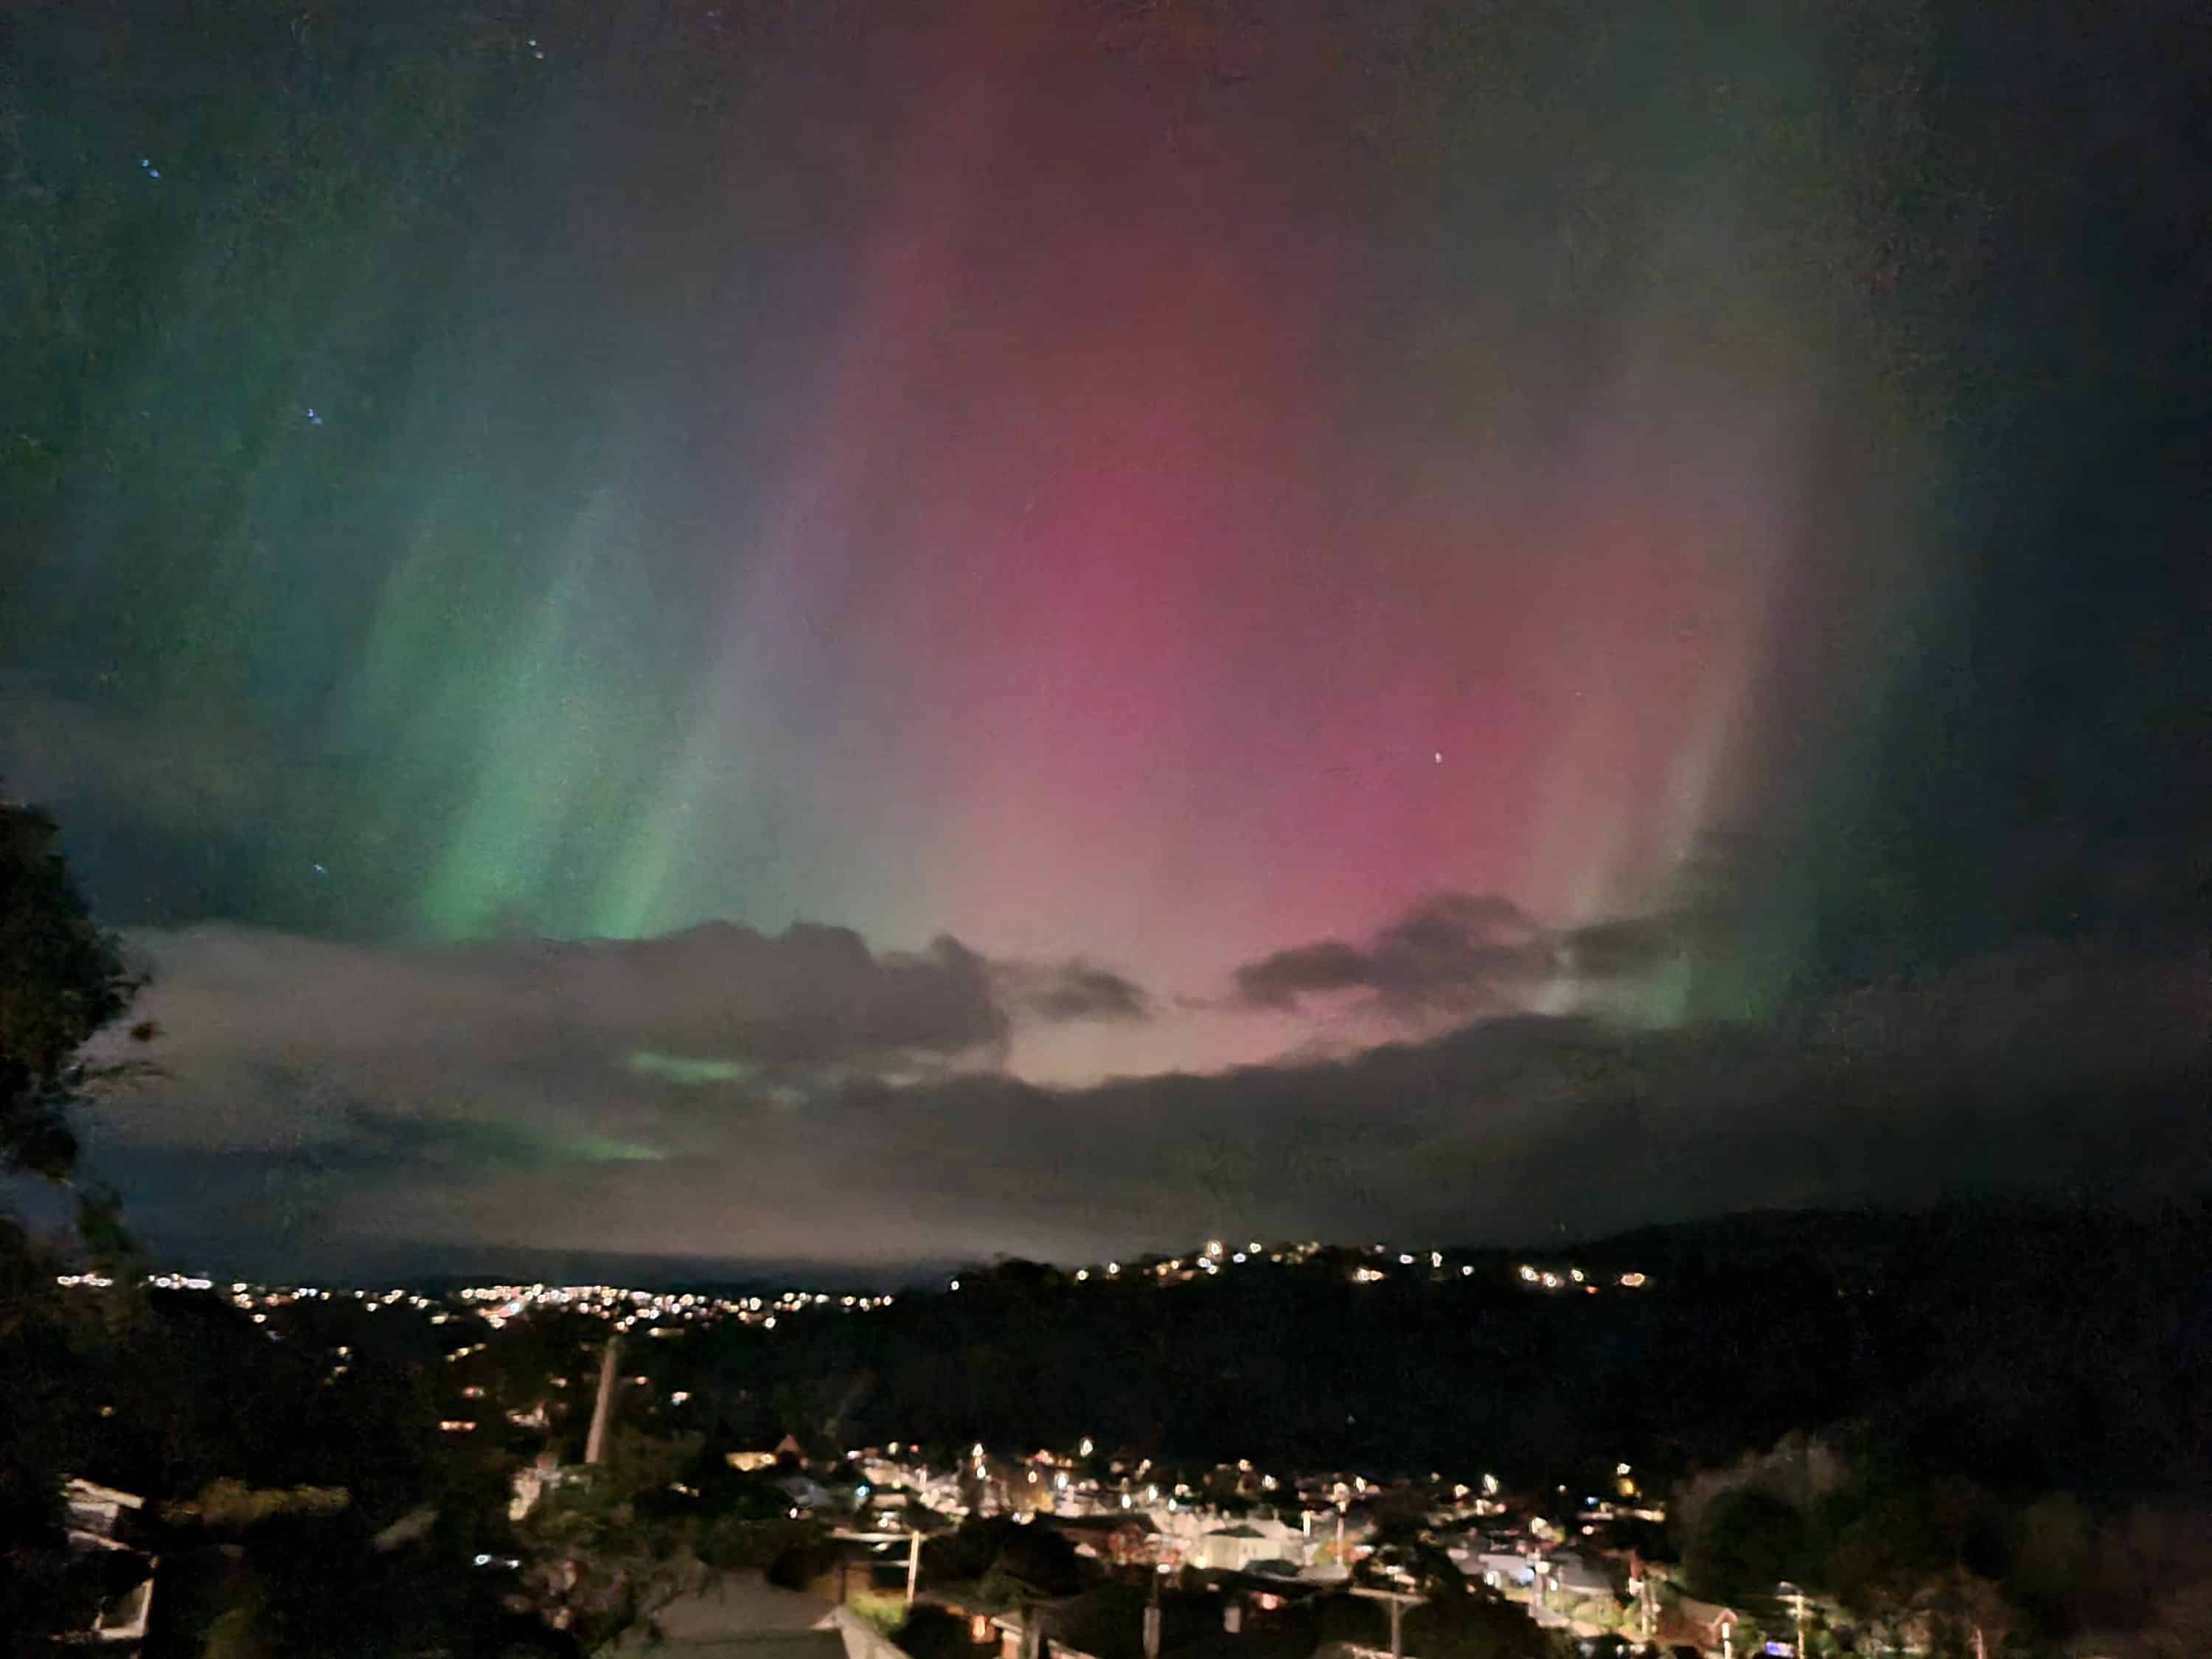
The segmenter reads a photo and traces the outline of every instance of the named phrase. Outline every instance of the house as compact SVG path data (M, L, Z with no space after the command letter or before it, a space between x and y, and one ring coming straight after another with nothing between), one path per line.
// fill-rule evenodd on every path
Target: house
M655 1633L635 1631L615 1645L617 1656L667 1653L686 1659L903 1659L902 1654L863 1619L817 1596L769 1585L759 1572L744 1571L717 1577L664 1607L654 1617Z
M1000 1659L1303 1659L1311 1647L1311 1634L1258 1612L1253 1599L1232 1594L1163 1590L1154 1604L1147 1585L1112 1583L1078 1595L1000 1614L991 1621L1001 1636Z
M1515 1589L1528 1589L1533 1585L1535 1575L1533 1558L1517 1552L1488 1548L1462 1561L1455 1551L1454 1559L1469 1577L1477 1577L1488 1588L1503 1591Z
M1283 1541L1251 1525L1240 1523L1208 1531L1197 1539L1192 1559L1195 1565L1216 1571L1242 1572L1259 1560L1279 1558Z
M808 1461L805 1449L793 1435L787 1434L776 1444L767 1449L734 1450L726 1454L726 1460L732 1467L746 1473L757 1473L776 1468L788 1461L792 1466L803 1467Z
M130 1526L143 1510L143 1498L74 1478L64 1486L65 1530L71 1557L71 1573L92 1578L98 1586L97 1609L84 1639L113 1649L142 1642L148 1631L158 1558L136 1549L129 1540Z
M1550 1587L1565 1600L1580 1600L1595 1596L1610 1596L1615 1593L1612 1579L1601 1564L1574 1550L1556 1550L1548 1556Z
M1723 1656L1735 1659L1734 1632L1741 1621L1738 1613L1726 1607L1685 1596L1662 1605L1656 1629L1656 1644L1662 1652L1686 1648L1703 1655Z
M774 1484L791 1502L794 1507L808 1510L827 1509L835 1506L835 1498L830 1490L804 1473L793 1473L776 1480Z

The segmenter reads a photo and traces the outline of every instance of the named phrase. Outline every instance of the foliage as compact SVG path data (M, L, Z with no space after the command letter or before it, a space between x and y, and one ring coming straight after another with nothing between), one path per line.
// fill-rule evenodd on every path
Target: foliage
M1917 1217L1840 1215L1742 1218L1655 1231L1594 1249L1589 1265L1648 1270L1653 1282L1638 1295L1591 1297L1572 1310L1513 1289L1513 1257L1472 1261L1477 1273L1443 1285L1418 1275L1354 1286L1341 1262L1261 1263L1190 1284L1100 1283L963 1281L961 1293L913 1297L869 1319L787 1319L774 1332L716 1330L701 1346L764 1399L788 1379L839 1399L854 1379L871 1379L843 1442L1073 1447L1086 1436L1115 1455L1210 1467L1227 1448L1267 1468L1402 1465L1474 1475L1468 1449L1521 1484L1585 1483L1625 1458L1655 1493L1689 1465L1718 1466L1793 1429L1863 1419L1923 1474L1957 1473L2019 1502L2048 1491L2157 1490L2178 1469L2202 1465L2199 1425L2212 1421L2212 1371L2193 1361L2212 1322L2212 1286L2197 1266L2212 1249L2212 1210L2187 1206L2152 1218L1990 1207ZM1547 1412L1563 1376L1577 1380L1571 1406Z
M279 1515L333 1515L349 1507L351 1495L343 1487L253 1488L239 1480L226 1478L208 1483L194 1499L169 1504L162 1511L164 1518L174 1525L196 1522L210 1528L244 1528Z
M1431 1601L1407 1610L1403 1620L1403 1638L1407 1650L1427 1659L1556 1659L1554 1642L1521 1607L1490 1591L1472 1589L1463 1595Z
M201 1659L277 1659L271 1640L266 1595L257 1577L244 1585L210 1626L201 1649Z
M600 1647L630 1630L650 1627L653 1615L678 1596L705 1586L721 1573L745 1567L772 1571L822 1542L823 1529L811 1521L793 1520L780 1502L771 1516L761 1514L760 1484L744 1476L703 1492L684 1477L707 1472L698 1442L669 1443L630 1431L611 1436L607 1461L580 1479L554 1488L519 1528L527 1547L547 1560L574 1565L574 1582L557 1587L574 1616L572 1627L586 1647Z
M586 1647L596 1647L640 1625L696 1582L698 1576L689 1552L690 1529L682 1519L672 1519L655 1498L670 1488L678 1465L671 1448L635 1434L614 1435L607 1462L549 1493L523 1523L523 1537L537 1552L575 1566L557 1585L568 1601L574 1632Z
M1063 1534L1044 1526L1024 1526L1006 1516L969 1517L952 1532L927 1540L923 1546L923 1569L931 1578L976 1583L981 1603L994 1607L1009 1607L1023 1602L1071 1594L1082 1586L1080 1563L1073 1542Z
M2059 1492L2040 1498L2020 1514L2014 1535L2011 1567L2004 1585L2008 1598L2047 1630L2062 1626L2094 1568L2098 1522L2087 1505L2071 1493Z
M867 1622L885 1637L893 1638L904 1624L908 1612L902 1593L856 1589L848 1593L844 1604L848 1609Z
M88 1087L114 1071L86 1062L83 1046L125 1012L134 989L112 939L93 921L59 851L58 827L42 811L0 801L0 1177L21 1173L65 1184L76 1171L78 1146L67 1116ZM14 1217L0 1211L0 1338L9 1358L0 1365L0 1628L29 1641L76 1620L61 1589L67 1573L58 1492L82 1407L78 1390L102 1334L82 1309L56 1297L57 1255L33 1239ZM104 1261L129 1253L112 1194L96 1190L78 1193L82 1237Z
M116 940L94 921L59 850L58 826L38 809L0 803L0 1174L25 1172L61 1182L76 1169L78 1146L65 1115L103 1072L82 1060L83 1046L126 1010L137 985L123 967Z
M1777 1583L1803 1575L1806 1543L1803 1517L1790 1504L1758 1489L1739 1489L1722 1493L1707 1506L1685 1553L1685 1578L1694 1593L1705 1599L1734 1606L1772 1595Z
M223 1579L221 1604L208 1624L203 1651L240 1656L313 1655L319 1659L464 1659L516 1646L551 1653L565 1648L565 1638L505 1605L514 1584L475 1571L432 1538L413 1544L380 1548L354 1514L276 1514L247 1534L237 1559L218 1548L163 1556L163 1574L184 1588L198 1577Z
M913 1659L972 1659L975 1652L967 1620L942 1607L921 1602L908 1611L903 1622L892 1633L892 1641Z

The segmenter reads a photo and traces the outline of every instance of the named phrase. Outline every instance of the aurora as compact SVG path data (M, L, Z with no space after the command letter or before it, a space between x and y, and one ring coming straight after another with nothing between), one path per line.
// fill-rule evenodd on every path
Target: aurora
M2056 1030L2112 993L2154 1034L2177 1030L2203 807L2173 756L2203 686L2197 473L2182 453L2198 292L2166 243L2200 156L2159 139L2195 94L2119 20L2058 44L1966 4L1698 9L1043 5L689 7L648 21L557 0L501 21L410 3L352 18L250 7L122 30L46 6L9 25L27 149L5 185L27 254L8 260L0 479L7 492L0 777L56 812L93 901L150 962L174 1097L230 1103L185 1131L119 1118L108 1156L181 1195L211 1157L380 1171L453 1142L373 1226L416 1239L467 1226L455 1160L501 1182L681 1181L731 1155L699 1114L837 1103L762 1121L757 1181L787 1193L860 1143L884 1146L883 1204L923 1164L963 1193L985 1177L884 1126L900 1101L1027 1155L1034 1112L1176 1124L1163 1095L1249 1073L1301 1158L1359 1109L1315 1101L1392 1043L1460 1044L1421 1125L1478 1172L1526 1101L1702 1098L1706 1066L1812 1099L1863 1048L1936 1075L1923 1036L2049 995ZM1073 1199L987 1240L1097 1254L1186 1232L1182 1173L1127 1224ZM617 1204L658 1249L789 1252L787 1231L726 1231L726 1181L685 1200ZM1205 1097L1225 1123L1176 1154L1255 1190L1241 1098ZM921 1255L975 1243L950 1196L878 1250ZM1401 1177L1378 1175L1346 1225L1392 1208ZM495 1207L534 1240L545 1188Z

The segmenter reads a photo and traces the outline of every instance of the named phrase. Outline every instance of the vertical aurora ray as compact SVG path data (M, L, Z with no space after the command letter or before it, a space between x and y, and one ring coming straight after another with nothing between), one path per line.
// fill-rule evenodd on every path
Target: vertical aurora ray
M325 157L327 212L289 242L266 213L268 327L223 377L226 251L178 223L187 304L112 391L189 441L193 397L222 406L174 557L115 550L40 574L14 615L61 659L106 653L141 676L129 713L174 709L251 755L260 806L167 909L357 934L461 939L499 928L629 937L726 915L769 927L817 917L902 945L947 930L987 952L1100 955L1160 987L1207 988L1236 961L1326 935L1358 936L1438 890L1499 892L1562 928L1658 903L1702 836L1731 825L1800 836L1829 787L1792 744L1866 756L1885 722L1882 629L1930 611L1905 578L1924 531L1863 428L1916 442L1925 419L1883 412L1845 322L1882 217L1859 206L1830 56L1858 49L1804 15L1729 34L1656 19L1600 33L1407 7L1372 21L1008 3L934 22L885 15L758 37L737 60L557 7L544 58L447 31L456 68L428 128L451 145L390 189ZM1762 978L1694 964L1638 1011L1655 1020L1757 1003ZM393 215L427 214L424 179L460 179L416 242L389 233ZM1902 549L1856 594L1862 532ZM167 496L134 483L137 549Z

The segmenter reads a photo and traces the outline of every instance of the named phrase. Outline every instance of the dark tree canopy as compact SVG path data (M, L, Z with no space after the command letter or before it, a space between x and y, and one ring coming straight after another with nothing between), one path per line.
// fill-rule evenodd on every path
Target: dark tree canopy
M0 1172L26 1171L57 1181L70 1175L78 1149L64 1114L85 1079L79 1052L95 1033L124 1013L134 988L112 938L96 925L69 872L53 821L38 809L0 803Z
M1762 1491L1747 1489L1723 1494L1708 1507L1686 1551L1685 1565L1689 1581L1703 1596L1732 1605L1773 1595L1777 1583L1802 1573L1804 1520L1792 1506Z

